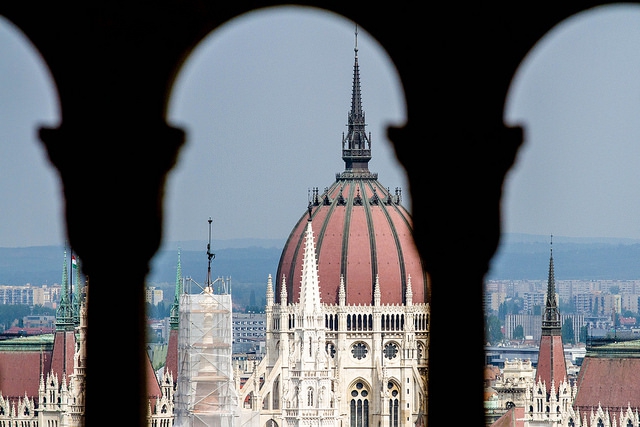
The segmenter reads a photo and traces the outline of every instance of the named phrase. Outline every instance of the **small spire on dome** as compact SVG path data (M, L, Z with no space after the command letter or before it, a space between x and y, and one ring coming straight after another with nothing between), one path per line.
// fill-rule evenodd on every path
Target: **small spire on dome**
M405 300L406 298L406 305L409 306L413 305L413 294L411 280L411 275L408 275L407 282Z
M274 302L274 295L273 291L272 278L271 274L269 274L268 277L266 293L266 298L267 306L272 306Z
M377 273L375 277L374 288L374 306L380 306L381 302L381 295L379 279L379 275Z
M282 276L281 287L280 298L280 302L281 306L287 306L288 302L288 297L286 285L286 278L284 274Z

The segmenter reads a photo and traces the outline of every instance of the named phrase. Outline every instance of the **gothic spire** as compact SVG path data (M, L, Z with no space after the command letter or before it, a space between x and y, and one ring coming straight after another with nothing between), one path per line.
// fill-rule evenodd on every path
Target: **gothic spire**
M553 256L552 247L552 235L551 237L550 260L549 264L548 281L546 303L542 323L542 335L561 335L561 321L560 314L557 303L555 281Z
M538 364L536 372L537 379L545 385L548 396L559 391L557 388L566 380L567 372L562 341L561 318L557 303L555 282L553 253L551 248L550 253L549 270L546 303L542 319L541 335L538 356Z
M77 257L72 253L72 273L74 273L75 281L74 279L75 286L73 289L72 305L73 307L73 317L74 325L78 326L80 322L82 299L83 297L84 287L81 283L80 273L80 269Z
M170 325L171 329L178 329L179 319L179 300L182 293L182 276L181 265L180 248L178 248L178 256L176 274L176 280L175 287L174 300L172 305L170 309Z
M321 307L318 276L316 255L311 217L309 219L306 226L304 255L302 271L302 277L300 295L300 304L303 308L304 312L309 314L316 313L320 313Z
M371 159L371 134L367 135L365 131L365 115L362 106L357 40L358 31L356 25L355 36L355 53L352 91L351 102L351 108L348 114L347 132L346 137L343 132L342 147L342 157L345 162L345 171L342 177L372 177L368 169L368 163Z
M73 311L70 300L69 279L69 273L67 267L67 252L65 248L64 254L62 282L59 307L58 307L56 315L56 330L73 330Z

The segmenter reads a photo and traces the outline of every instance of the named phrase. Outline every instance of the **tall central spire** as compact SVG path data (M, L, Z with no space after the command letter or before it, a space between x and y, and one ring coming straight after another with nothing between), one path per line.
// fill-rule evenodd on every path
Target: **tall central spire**
M365 131L365 114L362 107L357 41L358 31L356 25L355 34L355 43L354 52L355 52L353 81L351 103L351 108L348 114L347 133L342 139L342 157L345 162L345 171L337 177L340 178L347 178L352 177L377 179L376 174L370 174L368 167L368 163L371 159L371 134L367 135Z

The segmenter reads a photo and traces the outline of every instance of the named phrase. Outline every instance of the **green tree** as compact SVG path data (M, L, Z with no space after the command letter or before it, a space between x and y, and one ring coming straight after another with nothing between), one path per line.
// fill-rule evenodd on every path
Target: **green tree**
M504 337L501 328L501 323L498 317L494 315L485 316L485 339L492 344L495 344L501 341Z
M524 302L523 298L519 297L515 297L511 298L507 298L503 303L501 303L498 309L498 316L501 321L504 321L506 315L511 314L519 314L522 310L524 306Z
M579 342L586 343L587 335L587 331L588 329L586 325L582 325L584 326L581 326L579 334Z
M573 322L573 318L567 317L562 326L561 332L563 343L575 344Z
M521 325L517 325L514 329L513 335L513 339L524 339L524 333L523 326Z
M9 328L14 324L22 327L23 318L24 316L33 315L50 315L55 316L56 310L52 308L45 307L41 305L30 306L26 305L0 305L0 331Z

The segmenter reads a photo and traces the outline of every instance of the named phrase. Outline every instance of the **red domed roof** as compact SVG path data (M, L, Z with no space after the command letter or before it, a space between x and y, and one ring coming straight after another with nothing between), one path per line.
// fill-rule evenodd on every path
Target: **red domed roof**
M392 195L375 179L354 179L339 179L321 195L315 194L311 209L312 226L315 235L320 294L322 303L337 304L341 275L344 280L347 304L373 305L375 281L378 276L382 304L405 304L407 284L410 278L414 304L427 302L427 278L412 237L412 222L409 212L399 204L399 195ZM299 302L304 250L304 239L308 212L297 222L286 243L279 263L275 296L279 301L283 276L286 284L288 302Z
M368 163L371 158L371 136L365 133L365 116L362 106L356 30L356 42L351 107L348 116L348 131L342 142L342 157L345 163L345 171L337 175L335 183L320 196L316 188L308 212L304 214L293 229L283 249L276 278L276 300L280 302L283 279L286 284L287 302L299 303L304 251L305 227L310 214L315 238L320 297L323 303L338 304L341 278L345 286L345 304L374 305L374 291L377 278L379 284L381 304L405 304L407 285L411 283L413 303L427 303L427 277L412 236L412 222L409 212L400 205L400 195L398 191L393 195L377 181L377 174L369 172Z

